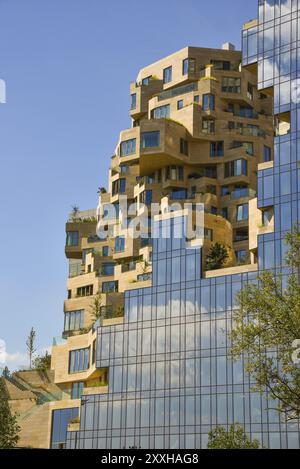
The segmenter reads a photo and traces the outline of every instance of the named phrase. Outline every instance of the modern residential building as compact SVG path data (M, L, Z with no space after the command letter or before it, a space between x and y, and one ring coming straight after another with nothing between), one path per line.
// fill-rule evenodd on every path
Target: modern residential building
M265 448L299 448L299 422L285 422L279 413L268 405L267 396L254 392L250 376L244 370L242 358L238 363L231 360L228 336L237 292L263 270L286 274L284 236L299 219L299 166L297 154L297 95L295 87L300 68L298 45L300 30L298 2L283 0L275 2L259 0L259 18L248 23L243 28L243 54L227 43L221 50L187 47L141 70L130 88L132 126L121 133L111 164L108 192L101 190L99 207L108 237L104 240L97 235L98 211L79 212L74 210L67 223L66 255L69 260L68 296L64 305L64 329L62 337L53 342L51 371L53 383L62 393L58 402L47 410L47 445L54 448L206 448L209 431L217 425L227 426L238 421L251 437L259 439ZM149 222L149 237L133 239L130 226L122 224L122 203L124 196L136 206L130 221L153 203L162 203L160 212ZM204 232L193 239L177 238L174 233L184 232L188 214L183 204L190 202L192 213L197 203L204 205ZM229 257L222 269L208 270L207 257L209 248L217 242L226 245ZM169 212L166 207L173 202L180 203L176 212ZM150 228L161 235L153 240ZM162 235L167 229L172 234L166 240ZM99 318L94 317L95 308L101 313Z

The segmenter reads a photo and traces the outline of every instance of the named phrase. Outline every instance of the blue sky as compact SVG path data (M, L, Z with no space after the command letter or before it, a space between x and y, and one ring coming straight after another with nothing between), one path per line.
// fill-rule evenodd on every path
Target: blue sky
M61 333L63 321L63 302L66 292L67 261L64 257L65 219L74 204L85 210L97 205L97 187L107 184L108 166L121 130L130 126L129 115L129 82L135 79L140 68L188 45L219 48L222 43L229 41L240 47L240 30L243 23L257 16L257 1L225 0L154 0L150 1L114 0L0 0L0 79L5 80L7 88L7 104L0 104L0 244L2 252L0 274L0 338L6 341L8 365L12 368L26 364L25 340L32 325L37 331L37 344L40 350L50 346L53 337Z

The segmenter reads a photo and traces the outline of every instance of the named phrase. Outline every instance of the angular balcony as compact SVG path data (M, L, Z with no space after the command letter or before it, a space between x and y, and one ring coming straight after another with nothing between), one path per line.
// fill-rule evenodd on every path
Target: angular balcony
M132 96L131 104L130 115L133 119L138 120L148 112L148 103L150 98L155 94L161 91L163 87L163 81L155 78L156 77L150 77L146 84L132 82L130 88L131 98Z
M142 122L140 129L141 136L140 157L140 170L143 175L150 175L155 171L161 169L166 166L178 163L188 162L190 161L190 157L180 153L180 139L187 140L187 132L184 126L177 122L167 119L157 119L159 120L154 120Z

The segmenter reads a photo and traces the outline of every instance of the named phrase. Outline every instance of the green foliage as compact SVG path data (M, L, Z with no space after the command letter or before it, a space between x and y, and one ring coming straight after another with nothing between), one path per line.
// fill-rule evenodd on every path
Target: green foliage
M18 433L20 432L20 428L17 423L17 419L16 415L12 415L9 407L7 395L4 382L2 378L0 378L0 449L11 449L15 447L19 439Z
M2 377L5 378L9 378L11 375L10 371L6 365L2 372Z
M29 358L29 365L31 369L32 367L32 365L33 357L36 351L35 342L36 336L36 332L33 327L31 329L28 337L26 343L27 350Z
M217 427L209 433L208 449L259 449L260 445L259 440L251 440L245 433L243 427L238 424L235 424L230 427L228 433L224 427Z
M222 268L226 263L229 257L227 248L224 245L217 242L217 243L213 244L210 249L207 255L206 261L207 263L207 267L209 270L213 270Z
M73 206L72 207L72 211L71 216L73 221L75 221L76 220L78 215L80 211L80 210L79 206L75 205Z
M106 188L104 187L99 187L97 193L100 194L106 194L107 192Z
M43 356L37 356L33 361L33 368L40 371L46 371L50 369L51 365L51 355L46 351L45 355Z
M94 323L98 321L100 319L101 315L101 309L103 302L102 294L99 291L95 296L92 303L91 308L91 313L92 319Z
M292 273L286 279L280 276L275 279L271 272L265 272L259 276L258 282L254 282L244 287L237 297L239 307L233 316L233 329L231 334L233 358L238 358L244 353L246 371L252 374L257 384L254 389L262 392L267 388L271 399L276 400L275 404L278 410L286 414L287 419L292 419L300 416L300 367L292 361L294 351L293 342L300 339L300 284L299 280L300 258L300 238L299 227L285 238L289 247L287 258L289 265L293 268Z

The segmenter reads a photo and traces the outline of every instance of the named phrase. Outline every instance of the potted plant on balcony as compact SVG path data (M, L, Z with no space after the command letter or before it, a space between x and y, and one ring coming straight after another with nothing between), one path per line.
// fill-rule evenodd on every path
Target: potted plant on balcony
M221 269L226 263L229 257L228 251L226 247L226 246L217 242L216 243L212 245L207 255L207 257L206 261L208 270L214 270Z

